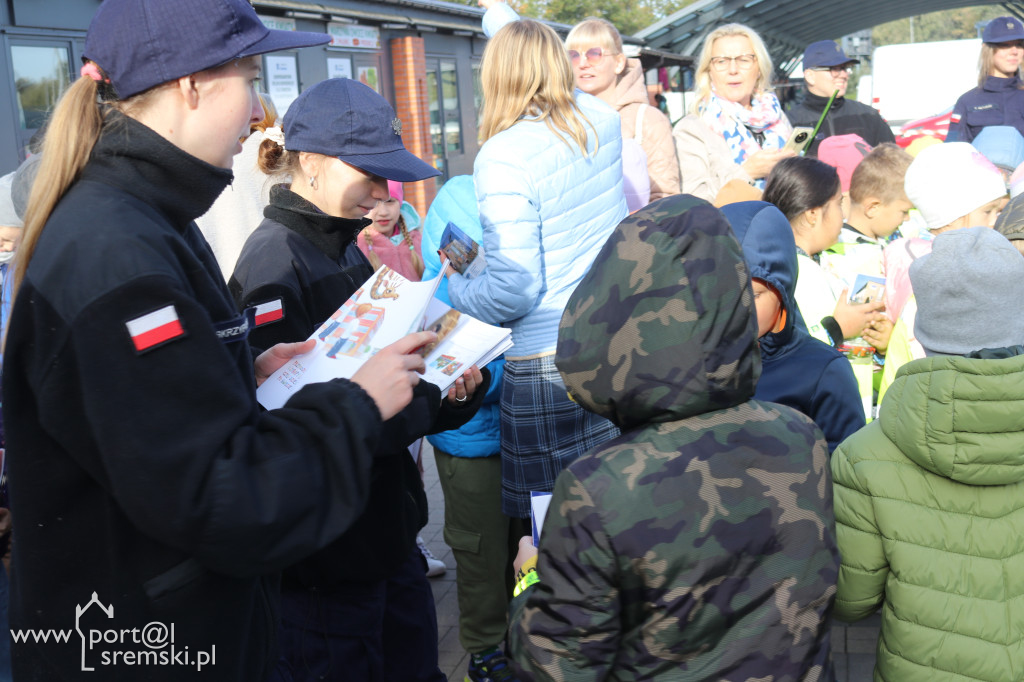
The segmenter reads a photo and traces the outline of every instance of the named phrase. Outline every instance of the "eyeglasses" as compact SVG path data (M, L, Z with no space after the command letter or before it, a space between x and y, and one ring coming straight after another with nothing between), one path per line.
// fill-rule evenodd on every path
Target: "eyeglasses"
M833 78L837 78L845 74L848 75L852 74L853 68L850 66L833 66L831 67L815 67L808 70L822 72L829 72Z
M733 57L720 56L710 58L711 67L718 71L725 71L730 68L734 61L739 70L744 71L751 69L757 62L756 54L745 54Z
M582 54L578 51L574 50L568 50L568 55L573 66L577 66L582 57L589 64L597 63L605 56L610 56L618 53L607 52L599 47L592 47Z

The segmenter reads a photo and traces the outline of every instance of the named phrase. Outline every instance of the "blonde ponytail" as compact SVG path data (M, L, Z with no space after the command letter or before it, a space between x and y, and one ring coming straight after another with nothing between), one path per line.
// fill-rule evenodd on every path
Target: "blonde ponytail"
M38 172L32 186L24 220L25 226L15 265L14 292L16 296L43 230L54 208L69 188L78 178L100 136L104 119L103 113L97 102L98 82L89 77L81 77L72 84L61 97L52 115L44 138Z
M413 241L403 216L399 215L398 223L404 240L410 250L412 257L412 264L418 278L421 279L425 268L424 263L421 256L418 252Z
M373 241L373 231L370 225L363 229L362 235L367 246L365 255L366 255L374 271L378 270L382 265L382 261L373 248L372 239Z

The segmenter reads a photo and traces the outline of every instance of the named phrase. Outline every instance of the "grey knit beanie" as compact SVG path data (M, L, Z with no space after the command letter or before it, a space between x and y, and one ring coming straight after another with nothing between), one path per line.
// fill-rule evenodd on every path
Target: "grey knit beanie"
M1002 348L1024 344L1024 256L1003 236L990 228L972 227L950 231L936 236L931 253L922 256L910 266L909 275L918 306L914 329L916 337L928 354L962 355L987 348Z

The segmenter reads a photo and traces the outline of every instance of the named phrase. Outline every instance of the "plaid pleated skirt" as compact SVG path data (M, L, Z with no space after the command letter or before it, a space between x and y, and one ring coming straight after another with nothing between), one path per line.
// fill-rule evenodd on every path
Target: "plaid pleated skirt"
M550 492L559 473L582 454L618 435L620 431L613 423L583 409L569 398L552 356L533 359L506 361L500 400L500 415L503 512L509 517L530 518L530 491Z

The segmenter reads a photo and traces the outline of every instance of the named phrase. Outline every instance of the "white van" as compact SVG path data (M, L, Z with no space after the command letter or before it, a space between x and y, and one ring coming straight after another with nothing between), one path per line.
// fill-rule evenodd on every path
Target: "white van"
M952 107L961 94L977 86L981 39L889 45L876 48L873 53L870 86L871 97L870 104L878 110L894 130L898 130L905 122L934 115Z

